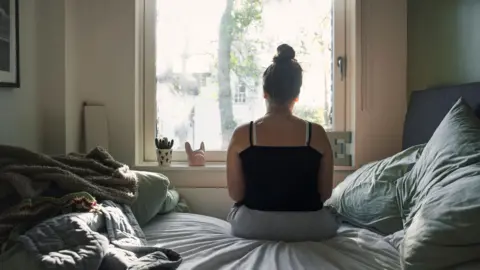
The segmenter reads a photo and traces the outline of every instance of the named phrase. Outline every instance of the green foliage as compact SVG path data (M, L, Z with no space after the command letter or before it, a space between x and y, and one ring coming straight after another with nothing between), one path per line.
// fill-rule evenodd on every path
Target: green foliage
M232 30L235 35L242 34L246 32L249 27L258 22L262 20L262 12L263 10L262 1L258 0L240 0L241 4L236 6L239 7L234 10L232 15L234 23Z
M236 2L238 3L232 13L232 20L231 35L233 40L230 57L230 69L238 76L241 81L246 82L250 79L254 80L258 78L261 71L255 58L258 53L258 48L261 43L259 40L246 38L248 31L262 26L262 14L263 8L262 1L258 0L237 0Z
M307 106L302 105L298 105L294 107L294 113L296 116L301 118L307 121L323 125L325 124L324 113L324 109L319 107L320 108L314 108Z
M158 150L159 149L170 149L172 148L174 144L174 139L170 140L166 137L165 137L158 139L159 138L155 138L155 144Z
M230 57L230 66L232 71L245 83L247 78L255 79L258 78L261 71L256 61L255 56L257 54L257 50L255 45L253 41L245 40L240 44L239 44L233 48Z

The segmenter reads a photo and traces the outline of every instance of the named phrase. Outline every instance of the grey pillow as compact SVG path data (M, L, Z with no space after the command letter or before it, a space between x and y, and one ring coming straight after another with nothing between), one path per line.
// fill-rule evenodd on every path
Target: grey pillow
M170 185L170 182L164 174L142 171L134 171L138 179L139 186L138 191L138 196L135 202L131 206L132 211L136 218L140 226L143 226L149 222L155 215L169 212L173 210L179 201L179 195L175 190L169 189Z
M413 166L422 152L424 145L414 146L385 159L365 165L350 175L333 190L331 198L324 203L332 207L348 222L360 227L365 227L385 235L391 234L403 229L401 214L397 202L396 182L408 172Z
M402 267L409 270L450 269L460 264L480 259L480 121L469 106L463 99L459 99L445 117L425 147L420 157L410 172L398 182L398 191L406 229L405 236L401 250L402 260Z

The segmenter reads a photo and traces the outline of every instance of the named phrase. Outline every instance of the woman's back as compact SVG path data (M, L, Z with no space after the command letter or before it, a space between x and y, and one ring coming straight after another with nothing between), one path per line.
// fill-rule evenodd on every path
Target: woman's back
M288 117L265 117L248 125L248 144L244 150L239 153L241 161L245 184L245 192L244 199L237 204L243 204L251 209L267 211L316 211L322 209L322 203L318 189L318 177L322 155L319 151L311 146L312 130L312 124L292 116Z
M236 203L228 217L232 227L232 233L237 236L247 238L290 241L321 240L333 237L338 227L338 223L328 210L322 208L322 200L329 199L332 189L333 167L332 150L325 131L320 125L309 123L292 115L293 108L298 100L302 83L302 68L295 59L295 50L284 43L278 47L273 62L265 71L263 75L264 96L267 102L267 114L259 120L238 127L232 136L227 153L227 180L229 195Z

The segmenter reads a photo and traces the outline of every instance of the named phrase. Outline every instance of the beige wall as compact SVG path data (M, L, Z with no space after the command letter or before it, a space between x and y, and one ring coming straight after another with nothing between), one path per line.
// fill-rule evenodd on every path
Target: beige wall
M426 88L444 85L459 84L480 81L480 30L480 1L474 0L408 0L408 91L421 90Z
M44 139L42 143L44 153L57 154L81 150L81 140L82 106L83 102L100 103L106 105L109 129L110 151L119 160L130 164L134 163L135 143L135 133L137 68L135 54L137 43L135 28L136 24L135 10L137 1L129 0L42 0L42 5L38 5L37 11L39 15L38 26L43 38L39 40L39 87L42 94L40 102L41 106Z
M365 0L361 2L360 18L357 24L359 31L357 31L357 49L361 55L361 60L352 63L352 59L348 60L348 65L355 65L355 71L358 75L353 86L353 104L355 148L354 158L357 168L369 162L387 157L401 150L403 126L407 105L406 93L407 89L406 81L407 77L407 5L406 0Z
M56 154L65 153L66 138L64 133L66 120L65 117L65 98L66 94L65 87L65 24L64 1L60 0L43 0L41 5L36 4L37 20L37 35L39 36L37 42L37 72L38 76L37 85L38 90L41 94L38 98L41 113L40 118L42 129L42 151L51 154Z
M73 1L55 0L42 0L42 4L36 6L37 20L37 33L41 35L37 42L37 67L38 79L37 84L38 90L41 94L38 99L41 113L40 118L42 126L42 151L48 154L61 154L79 150L80 137L81 107L82 102L75 86L77 77L76 62L77 56L75 51L77 47L73 25L74 12L72 6Z
M114 156L120 160L130 164L134 162L135 147L136 85L137 70L136 65L135 1L129 0L84 0L80 1L72 1L72 24L76 46L70 53L76 57L75 70L75 91L78 96L77 102L87 101L104 104L106 108L110 135L110 144L109 149Z
M37 99L40 94L36 86L37 79L36 58L36 23L35 0L23 0L19 2L20 46L20 59L21 89L0 89L0 144L7 144L23 146L35 150L39 150L41 143L41 138L40 125L38 119L39 112Z

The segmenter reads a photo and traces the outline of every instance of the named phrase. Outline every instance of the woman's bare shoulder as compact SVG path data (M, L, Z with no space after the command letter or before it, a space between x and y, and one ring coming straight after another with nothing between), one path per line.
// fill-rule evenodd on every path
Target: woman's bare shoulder
M326 134L326 130L325 129L322 125L315 123L312 122L312 131L317 131L317 133L319 133Z
M234 131L230 142L230 148L237 152L241 152L242 151L250 145L250 123L246 123L238 126L237 127Z
M322 153L324 153L327 148L331 148L331 147L325 128L321 125L316 123L312 123L311 144L312 147L316 149Z
M249 137L250 125L250 123L245 123L236 127L233 133L232 138L239 139L237 138Z

